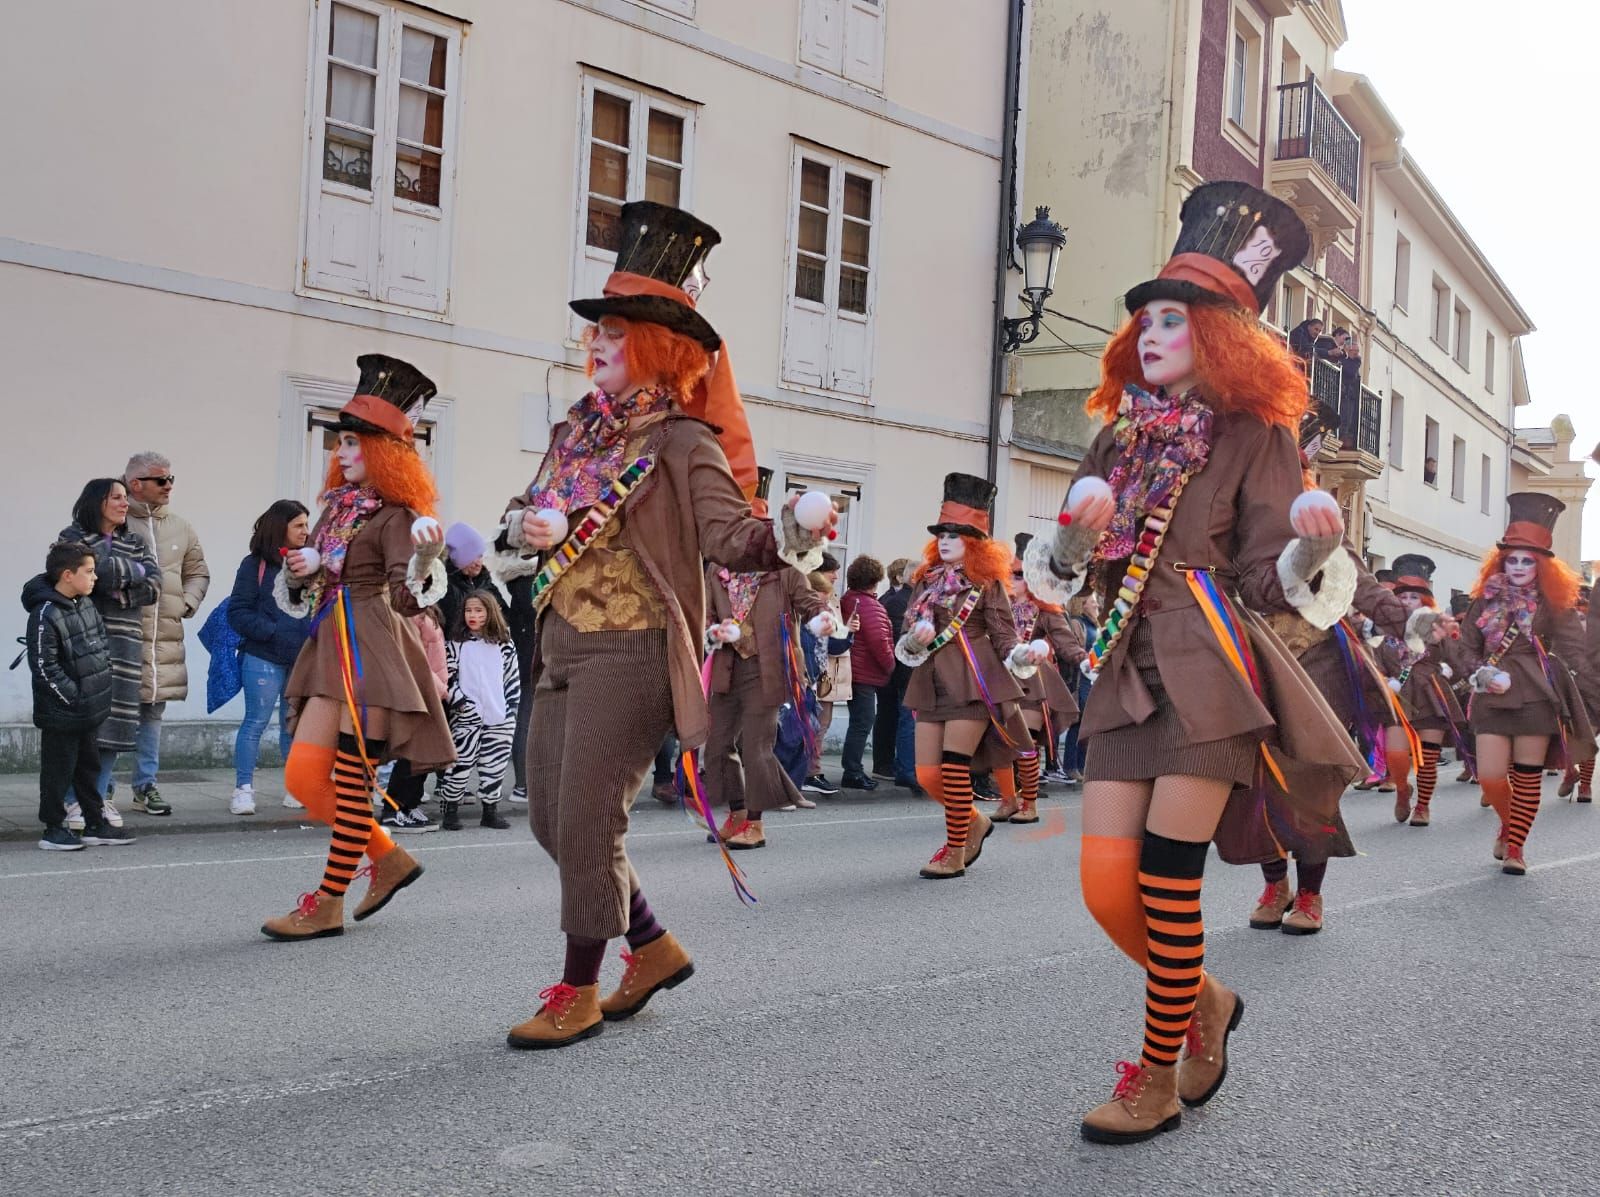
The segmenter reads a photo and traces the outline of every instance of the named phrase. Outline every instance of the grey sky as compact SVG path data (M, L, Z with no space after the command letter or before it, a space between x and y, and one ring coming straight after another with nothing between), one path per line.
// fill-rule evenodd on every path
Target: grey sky
M1532 405L1517 412L1519 425L1545 425L1561 411L1571 416L1578 435L1573 454L1584 458L1600 439L1600 389L1587 376L1600 333L1588 320L1596 311L1583 283L1600 268L1600 223L1593 217L1600 190L1593 149L1594 71L1592 55L1600 30L1600 5L1591 0L1565 0L1529 7L1498 0L1343 0L1350 40L1335 57L1339 68L1367 75L1403 128L1407 147L1532 318L1537 330L1524 343ZM1591 493L1583 531L1586 558L1600 558L1600 489Z

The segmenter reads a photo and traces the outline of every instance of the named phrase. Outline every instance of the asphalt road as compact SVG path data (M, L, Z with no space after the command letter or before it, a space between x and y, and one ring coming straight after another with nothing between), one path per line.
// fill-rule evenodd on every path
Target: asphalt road
M1442 786L1428 831L1393 824L1387 796L1350 795L1346 814L1364 855L1329 869L1327 931L1303 940L1244 926L1260 875L1211 860L1206 893L1209 965L1248 999L1225 1090L1174 1134L1128 1149L1081 1143L1079 1116L1110 1093L1114 1063L1139 1051L1142 979L1093 927L1077 895L1077 795L1056 795L1039 830L1000 828L981 862L962 881L923 882L915 872L941 839L937 812L906 797L845 798L772 820L771 847L743 855L760 906L740 907L712 850L678 814L640 807L630 848L657 911L697 957L696 977L598 1038L555 1053L511 1053L502 1040L559 972L555 874L524 828L417 837L428 875L376 918L328 941L277 945L256 930L317 880L325 837L312 831L152 838L130 847L55 856L18 844L0 845L0 991L4 1004L0 1107L0 1189L19 1194L1057 1194L1354 1194L1593 1193L1600 1191L1597 938L1600 809L1555 801L1550 778L1523 880L1501 875L1489 856L1493 818L1464 786Z

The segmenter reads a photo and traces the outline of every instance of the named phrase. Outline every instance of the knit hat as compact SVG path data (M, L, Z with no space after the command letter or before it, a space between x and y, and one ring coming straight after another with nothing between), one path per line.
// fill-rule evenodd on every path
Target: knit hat
M463 522L459 522L451 524L445 533L445 543L451 565L459 569L483 558L487 545L484 537L471 526Z

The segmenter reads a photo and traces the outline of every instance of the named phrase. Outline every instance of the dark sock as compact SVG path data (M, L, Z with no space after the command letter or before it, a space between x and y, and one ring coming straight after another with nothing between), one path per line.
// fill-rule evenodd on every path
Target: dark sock
M1270 884L1276 884L1286 879L1288 872L1288 861L1285 857L1263 863L1261 869L1264 879Z
M1299 891L1320 894L1327 867L1326 861L1316 864L1311 864L1297 860L1297 882Z
M641 890L633 892L630 899L629 922L626 936L629 947L635 950L639 949L663 935L666 929L660 925Z
M605 939L594 939L567 934L566 939L566 955L562 981L577 988L597 984L607 944Z
M1139 879L1146 919L1147 975L1145 1039L1140 1063L1147 1066L1171 1066L1177 1063L1204 979L1204 934L1200 900L1203 872L1209 843L1176 841L1147 831L1141 847Z

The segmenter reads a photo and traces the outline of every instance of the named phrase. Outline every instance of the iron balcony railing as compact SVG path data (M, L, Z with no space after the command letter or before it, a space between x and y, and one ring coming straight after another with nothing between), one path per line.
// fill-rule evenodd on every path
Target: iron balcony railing
M1377 457L1380 453L1382 403L1379 396L1364 386L1360 386L1356 404L1356 434L1354 443L1362 452ZM1345 418L1342 410L1341 419Z
M1314 80L1280 86L1280 117L1276 156L1279 160L1307 158L1320 165L1343 193L1353 201L1357 200L1361 146L1360 137L1339 113L1330 99Z

